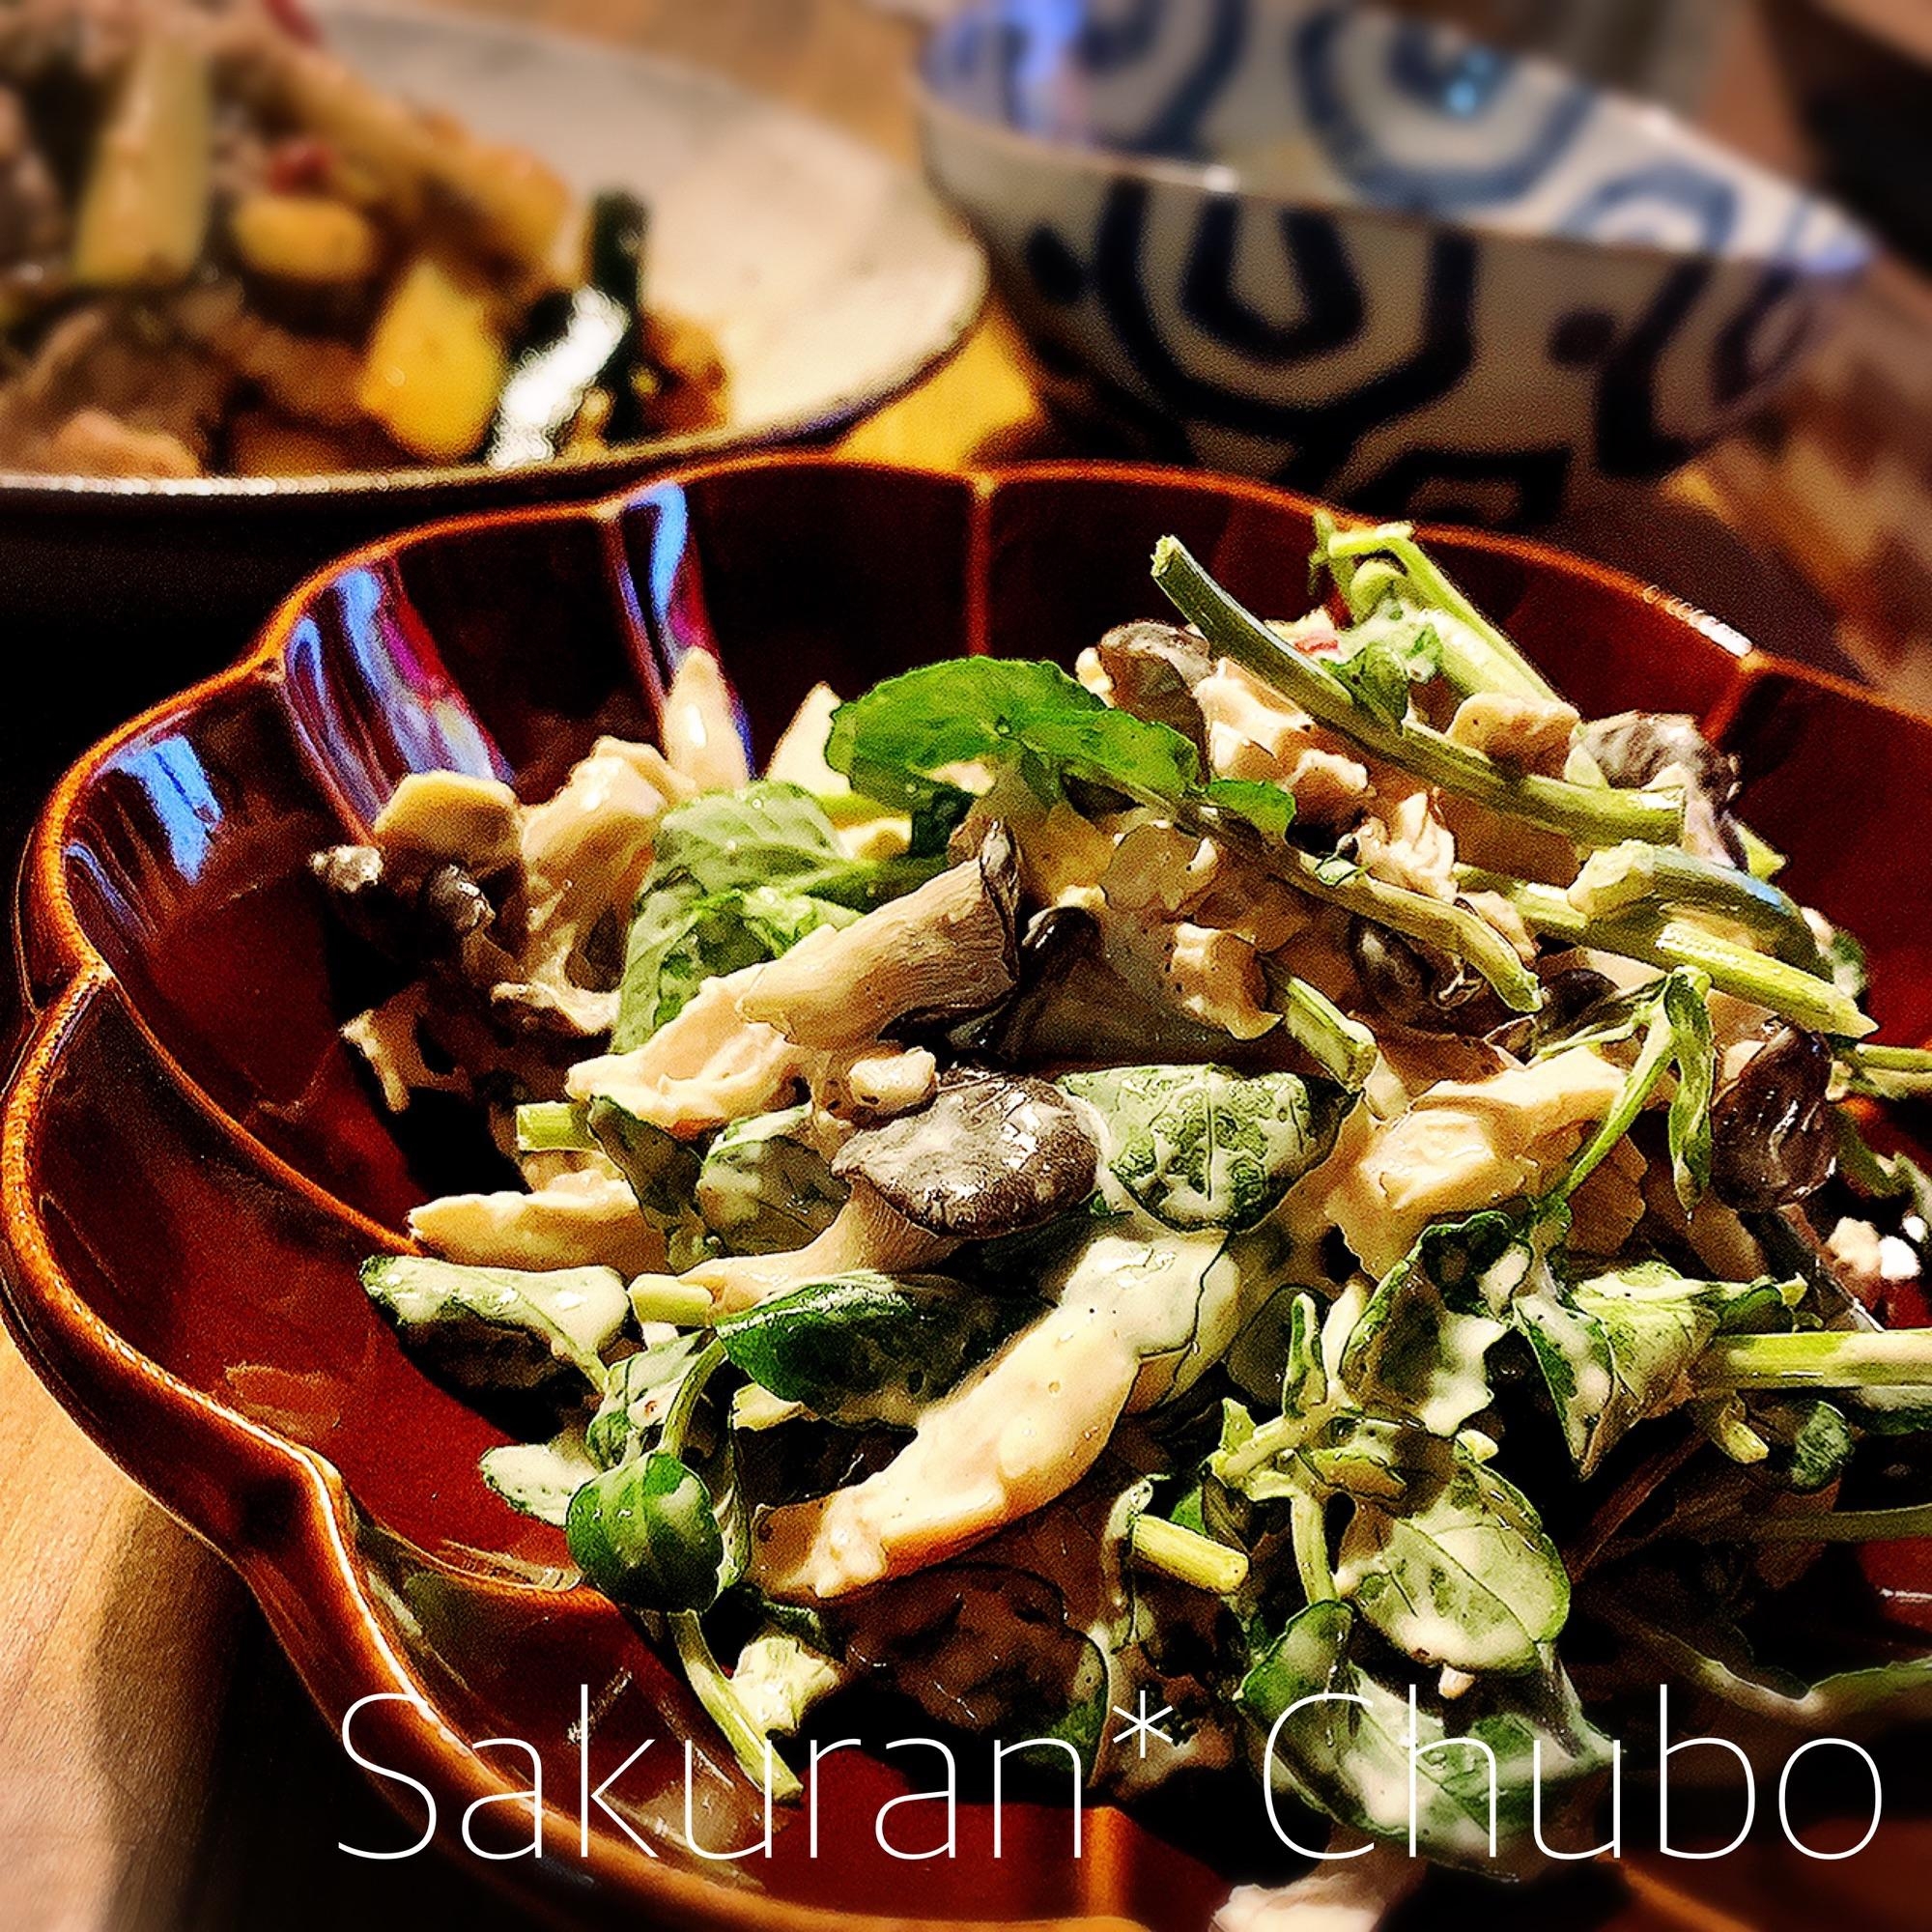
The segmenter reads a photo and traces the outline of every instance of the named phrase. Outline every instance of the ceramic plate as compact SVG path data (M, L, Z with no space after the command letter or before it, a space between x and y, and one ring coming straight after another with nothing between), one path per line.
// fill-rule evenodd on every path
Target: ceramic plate
M901 390L956 345L983 302L986 268L977 245L908 170L842 132L701 71L610 44L361 0L324 0L316 11L334 50L392 92L449 111L481 134L529 146L584 194L607 185L632 187L651 204L651 296L712 330L730 372L729 419L720 427L612 452L497 472L475 465L316 478L142 480L0 477L9 540L0 550L0 608L53 611L119 590L122 615L234 598L236 572L277 596L305 570L347 545L436 513L592 491L693 454L798 440L839 428Z
M452 523L352 555L297 592L242 664L124 728L64 780L30 849L21 941L33 1023L0 1122L0 1209L10 1321L33 1363L95 1440L242 1571L331 1725L361 1698L357 1746L430 1788L451 1846L466 1806L527 1783L527 1759L487 1740L526 1739L543 1753L550 1855L495 1868L555 1903L689 1925L810 1928L1061 1920L1202 1932L1226 1887L1210 1866L1214 1820L1180 1807L1146 1826L1098 1808L1072 1861L1065 1807L1007 1805L1004 1856L991 1858L989 1806L961 1804L959 1857L911 1868L883 1854L872 1833L879 1806L909 1789L898 1767L850 1751L835 1759L815 1857L805 1830L780 1831L771 1860L702 1866L678 1841L740 1847L757 1833L757 1802L674 1675L611 1603L577 1585L560 1533L510 1512L475 1475L493 1427L412 1367L356 1283L358 1259L397 1245L407 1209L447 1181L374 1105L335 1029L368 998L304 868L315 847L359 835L406 771L502 771L542 796L599 731L650 732L649 690L681 645L713 643L741 690L759 754L815 679L851 692L922 659L987 648L1066 661L1110 624L1159 611L1146 563L1155 537L1174 531L1252 608L1299 609L1316 504L1259 486L1159 470L1053 465L973 478L788 457L694 469L601 505ZM1747 765L1750 821L1789 853L1792 887L1867 940L1886 1037L1918 1041L1932 1032L1932 875L1901 828L1932 823L1932 723L1757 655L1698 613L1611 573L1532 545L1442 532L1451 567L1590 715L1636 703L1695 713ZM1599 1872L1515 1920L1485 1893L1487 1923L1605 1922L1606 1897L1623 1932L1682 1921L1619 1897ZM580 1698L588 1698L590 1768L600 1782L653 1739L579 1839ZM422 1830L423 1805L394 1784L397 1850ZM694 1813L685 1813L685 1741L692 1747Z

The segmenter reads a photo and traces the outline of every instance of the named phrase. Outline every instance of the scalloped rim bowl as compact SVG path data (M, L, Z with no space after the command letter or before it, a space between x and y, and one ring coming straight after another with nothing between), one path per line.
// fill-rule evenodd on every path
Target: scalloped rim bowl
M412 759L540 775L600 729L646 715L661 666L680 648L716 645L735 673L762 749L809 681L986 645L1065 657L1108 622L1156 610L1143 562L1153 534L1174 527L1252 604L1289 608L1315 503L1249 483L1126 466L1039 465L981 477L774 456L689 469L608 503L445 523L356 553L297 589L242 662L115 732L66 775L41 819L24 868L20 959L33 1014L0 1118L6 1319L31 1363L90 1435L163 1505L235 1563L329 1722L375 1690L403 1695L357 1720L362 1747L461 1805L517 1790L523 1773L467 1741L532 1729L550 1710L551 1857L500 1870L558 1909L659 1912L681 1925L855 1932L906 1924L903 1868L854 1858L821 1873L781 1853L764 1894L645 1855L603 1820L577 1860L575 1755L561 1737L582 1676L608 1693L612 1757L662 1719L699 1736L674 1682L612 1608L554 1572L561 1539L504 1511L469 1474L488 1427L411 1367L354 1284L354 1255L392 1247L410 1181L359 1090L322 1078L340 1057L314 906L299 898L303 852L364 826L371 803ZM1932 1034L1928 885L1859 793L1932 823L1932 724L1850 688L1758 656L1696 611L1605 569L1517 540L1440 532L1454 568L1592 710L1642 693L1696 713L1754 766L1751 812L1791 854L1796 885L1867 928L1881 1013L1895 1037ZM923 1906L948 1924L1176 1922L1207 1910L1213 1875L1106 1806L1092 1813L1086 1860L1063 1873L1065 1819L1026 1837L1005 1861L921 1872ZM1644 1923L1684 1922L1670 1888L1632 1870ZM905 1788L856 1753L844 1760L867 1799ZM532 639L522 613L556 607L558 631Z

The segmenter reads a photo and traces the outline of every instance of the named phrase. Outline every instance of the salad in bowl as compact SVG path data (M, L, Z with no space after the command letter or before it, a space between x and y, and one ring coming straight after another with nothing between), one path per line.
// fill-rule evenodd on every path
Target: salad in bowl
M1779 856L1736 814L1737 768L1678 715L1581 718L1401 525L1342 529L1320 520L1308 612L1269 621L1245 610L1172 537L1152 560L1177 620L1118 627L1065 669L1022 659L945 659L848 696L814 689L755 779L718 661L689 650L664 697L659 744L602 738L541 803L457 771L405 777L362 842L319 851L312 867L346 927L389 961L388 991L345 1029L392 1112L452 1094L482 1107L520 1184L433 1199L410 1216L416 1251L373 1256L362 1284L424 1369L529 1438L485 1453L475 1480L563 1531L582 1578L640 1621L774 1804L810 1802L824 1745L882 1697L1012 1750L1009 1772L1136 1801L1177 1770L1252 1771L1279 1838L1364 1857L1307 1883L1392 1899L1428 1861L1511 1874L1597 1846L1623 1751L1658 1734L1661 1690L1793 1738L1924 1709L1932 1659L1819 1605L1858 1582L1856 1548L1931 1529L1932 1334L1918 1330L1929 1182L1873 1128L1876 1105L1932 1083L1932 1054L1871 1043L1859 944L1778 887ZM1246 1890L1223 1922L1257 1922L1280 1901Z

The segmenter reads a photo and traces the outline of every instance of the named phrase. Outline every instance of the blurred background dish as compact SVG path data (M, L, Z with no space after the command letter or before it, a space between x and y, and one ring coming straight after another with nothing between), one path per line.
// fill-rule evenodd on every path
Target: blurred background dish
M497 467L435 461L325 475L168 478L0 475L7 539L0 547L0 615L49 638L139 623L144 653L182 616L227 632L224 653L296 579L342 547L439 514L592 491L678 456L811 438L853 420L909 384L956 344L983 300L984 268L974 244L910 175L840 132L695 69L524 28L430 14L369 0L326 0L316 11L329 45L353 71L378 80L384 94L443 109L479 139L529 151L583 200L609 187L630 190L648 206L651 300L703 329L724 367L722 417L644 442Z
M1161 453L1335 495L1361 508L1493 523L1536 523L1664 476L1764 404L1818 342L1871 254L1864 233L1832 205L1729 152L1655 105L1639 105L1543 60L1495 51L1444 25L1321 0L1148 0L1134 8L1059 0L974 0L928 43L920 98L929 173L981 235L1056 403L1101 418Z
M0 472L112 478L326 475L471 462L502 469L721 424L726 406L724 368L705 328L667 311L648 287L650 208L629 188L602 188L586 203L530 148L480 139L450 113L400 99L331 52L293 0L16 0L0 28L0 141L7 214L0 232Z

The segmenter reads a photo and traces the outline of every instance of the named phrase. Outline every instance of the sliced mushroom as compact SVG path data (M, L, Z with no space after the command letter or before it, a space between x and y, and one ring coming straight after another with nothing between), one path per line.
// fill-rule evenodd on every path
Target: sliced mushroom
M1830 1045L1817 1034L1786 1028L1751 1057L1713 1108L1713 1189L1725 1204L1744 1210L1774 1209L1801 1200L1822 1187L1833 1169L1837 1145L1833 1115L1827 1099L1833 1063Z
M1212 671L1212 661L1202 640L1183 630L1159 622L1140 620L1111 629L1094 648L1094 657L1107 681L1109 701L1131 714L1168 726L1190 740L1205 759L1208 753L1206 723L1193 696L1194 688Z
M1622 786L1680 786L1686 795L1685 843L1693 853L1738 867L1745 865L1745 851L1729 810L1741 781L1736 761L1706 740L1692 716L1632 711L1590 723L1583 727L1579 741L1610 783Z
M522 810L511 787L499 781L447 770L407 774L379 814L372 829L372 842L386 854L413 854L429 862L455 861L480 879L516 862L520 854Z
M613 963L596 942L611 921L623 921L650 865L659 819L687 793L688 784L653 749L604 736L574 767L560 790L526 814L521 851L527 881L527 922L517 966L495 996L505 1022L540 1032L573 1033L586 1040L611 1029L618 1005Z
M1051 1084L1030 1076L955 1070L941 1077L935 1096L925 1107L852 1136L834 1158L834 1174L869 1182L889 1205L919 1228L959 1239L986 1239L1034 1228L1087 1200L1094 1186L1099 1151L1074 1109Z
M772 1026L797 1044L829 1050L877 1038L890 1027L902 1032L980 1012L1004 1001L1016 984L1018 869L1012 843L1003 825L989 826L977 855L844 928L820 927L780 959L753 969L739 999L745 1017Z

